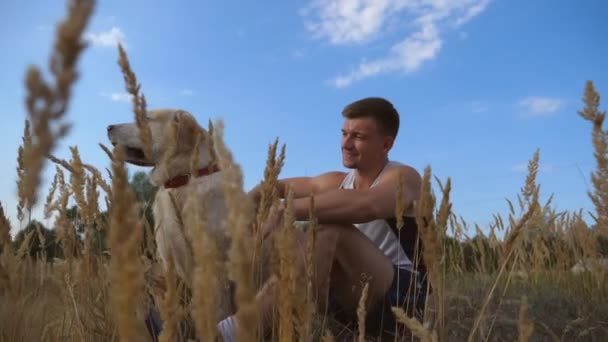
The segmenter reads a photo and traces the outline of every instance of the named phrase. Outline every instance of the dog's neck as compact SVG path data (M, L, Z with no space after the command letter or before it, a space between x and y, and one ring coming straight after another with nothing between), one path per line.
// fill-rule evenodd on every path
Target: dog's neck
M168 182L177 177L190 177L191 175L190 161L191 157L186 154L181 155L177 155L166 159L165 162L160 165L154 167L150 173L150 180L152 184L159 187L163 186ZM198 159L198 164L196 168L197 172L202 174L215 172L215 168L211 158L209 152L204 149L202 149L199 154Z
M212 164L212 165L198 169L195 174L191 175L191 174L178 175L166 181L163 185L165 189L176 188L183 187L181 186L187 185L191 177L196 177L194 178L203 177L220 171L220 167L216 164Z

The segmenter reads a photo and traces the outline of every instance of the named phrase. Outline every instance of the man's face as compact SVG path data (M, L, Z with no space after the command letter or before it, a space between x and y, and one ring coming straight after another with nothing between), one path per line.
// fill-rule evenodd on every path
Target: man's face
M343 165L347 168L364 168L373 167L375 163L381 163L386 156L392 145L392 138L380 133L376 123L373 118L363 117L365 118L345 119L342 130L341 146L343 158Z

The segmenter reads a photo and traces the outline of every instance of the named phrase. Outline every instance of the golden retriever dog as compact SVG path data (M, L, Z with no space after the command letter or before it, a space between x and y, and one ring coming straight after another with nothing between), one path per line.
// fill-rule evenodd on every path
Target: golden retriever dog
M108 137L112 144L125 146L126 162L137 165L152 167L149 177L151 182L159 187L153 205L155 239L158 247L158 255L165 270L169 261L173 260L176 274L192 289L192 275L194 264L190 237L198 234L188 223L189 210L186 204L190 196L195 196L201 210L205 207L205 211L200 213L206 218L208 231L216 240L225 262L229 242L223 231L223 224L228 212L225 201L222 185L222 172L213 161L212 152L209 147L211 138L207 131L200 126L192 115L186 111L171 109L158 109L147 112L147 119L151 134L151 155L146 159L136 123L124 123L107 126ZM220 320L233 312L233 306L229 286L222 286L220 314ZM191 176L191 161L197 143L199 152L195 175Z

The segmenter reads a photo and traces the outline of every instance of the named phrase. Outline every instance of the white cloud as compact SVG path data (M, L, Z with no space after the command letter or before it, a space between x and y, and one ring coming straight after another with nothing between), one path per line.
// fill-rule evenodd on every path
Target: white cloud
M485 104L480 101L474 101L470 103L470 105L471 111L474 113L480 113L485 112L489 109L488 108Z
M110 30L96 33L89 33L85 34L85 39L90 43L95 46L102 47L107 47L114 48L118 46L118 43L122 44L123 47L126 48L125 35L122 30L118 27L114 26Z
M291 55L294 59L299 59L304 58L306 54L305 50L300 48L301 49L296 49L292 50Z
M399 1L393 2L386 0L312 0L309 6L303 10L303 14L307 15L313 12L318 12L318 18L306 21L306 27L318 38L327 38L331 43L336 44L361 43L377 34L385 20L397 11Z
M561 109L564 105L564 101L560 99L556 98L545 97L539 96L533 96L522 99L518 105L526 110L526 115L531 116L547 116L552 114Z
M183 89L180 91L180 95L185 96L191 96L195 94L194 90L190 89Z
M463 25L481 13L486 8L489 3L489 0L481 0L476 3L469 6L463 14L455 20L454 27L459 27Z
M310 4L301 11L305 19L305 25L315 38L324 39L335 45L362 45L378 38L385 29L395 23L404 29L410 29L403 34L403 38L394 42L385 56L362 62L352 70L331 80L330 83L337 87L345 87L353 83L376 75L399 71L408 73L418 70L423 64L435 58L443 46L442 35L444 30L458 28L477 16L487 7L489 0L322 0L311 0Z
M131 102L132 100L132 95L128 93L124 92L121 93L117 92L109 93L101 92L100 95L109 99L110 101L115 102Z
M37 30L42 31L49 31L53 29L53 26L49 25L38 25L36 28Z

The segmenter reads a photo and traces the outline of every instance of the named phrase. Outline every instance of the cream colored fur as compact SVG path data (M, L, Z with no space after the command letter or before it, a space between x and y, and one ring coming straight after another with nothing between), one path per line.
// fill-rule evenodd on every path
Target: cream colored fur
M150 110L148 118L152 139L152 156L146 158L141 154L142 146L136 125L132 122L108 126L108 137L113 144L120 144L127 147L127 162L143 166L151 166L150 179L158 188L153 207L155 223L154 228L159 257L165 269L171 257L174 263L177 275L191 288L194 263L192 252L191 236L198 234L188 223L190 219L187 215L193 211L188 210L187 201L192 196L195 204L200 204L199 210L206 202L207 210L201 214L207 218L207 229L217 241L219 250L223 253L221 257L225 259L228 248L228 242L223 229L223 223L227 215L227 211L222 184L222 171L201 177L191 178L187 185L177 188L166 188L162 185L168 180L179 175L190 174L190 164L197 137L199 137L198 169L208 166L212 158L209 148L209 135L196 121L192 115L184 111L169 109ZM234 311L228 286L223 286L220 313L220 319Z

